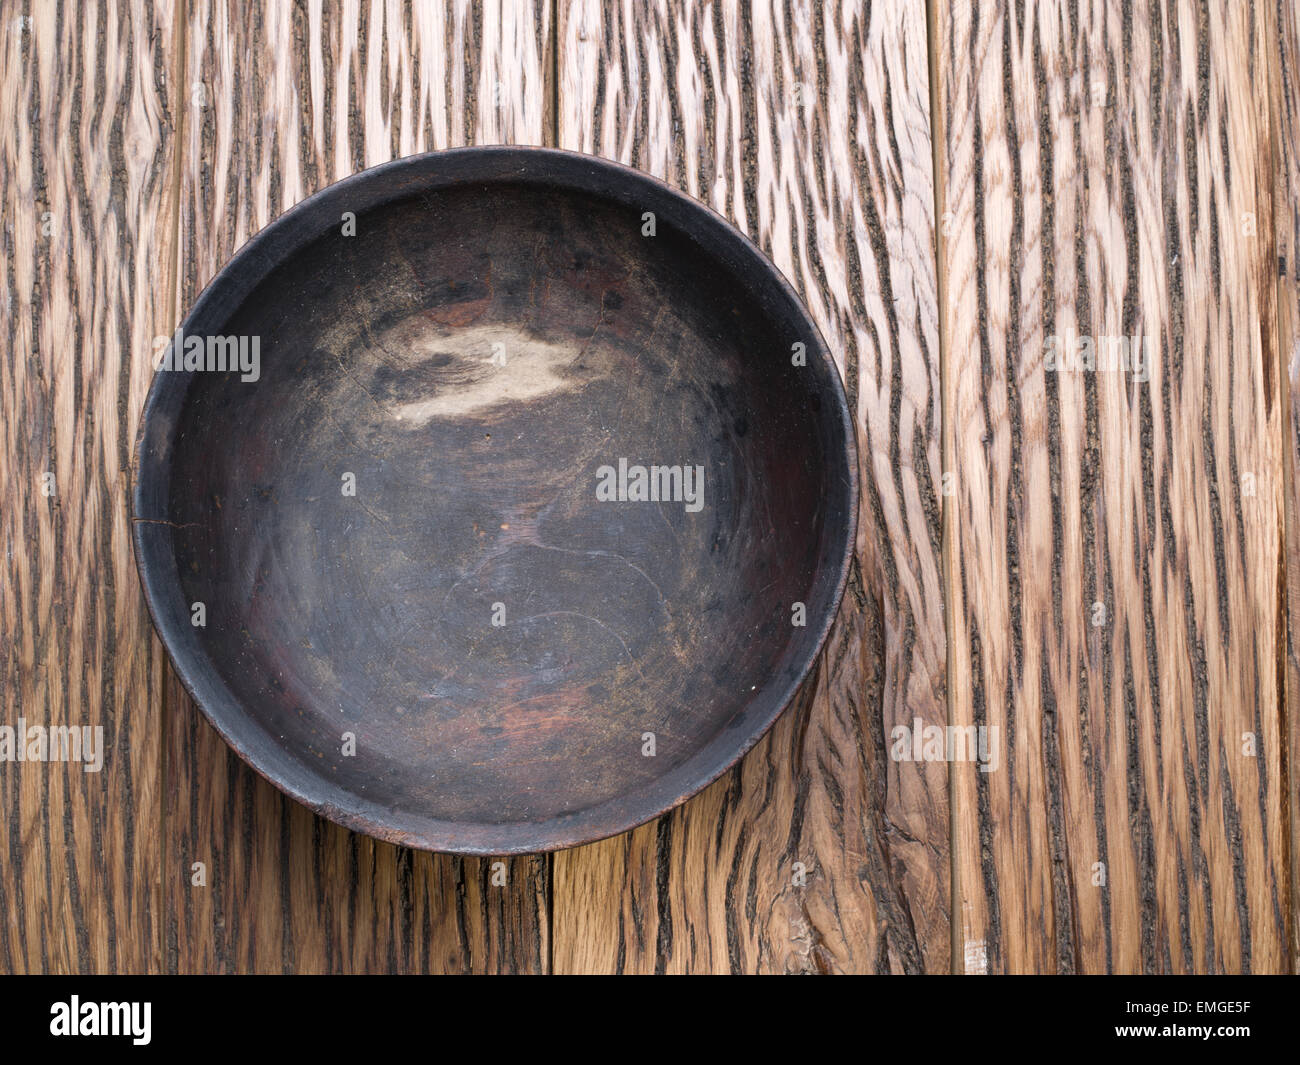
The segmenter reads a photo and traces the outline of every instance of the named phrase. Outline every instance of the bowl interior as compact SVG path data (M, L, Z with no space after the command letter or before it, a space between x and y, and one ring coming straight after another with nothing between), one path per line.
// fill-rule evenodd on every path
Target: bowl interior
M797 303L765 262L713 217L650 182L607 187L511 169L474 181L395 182L366 196L340 197L236 260L188 319L172 371L159 373L142 445L137 528L151 606L185 680L228 741L281 786L338 819L421 846L490 852L543 848L628 828L702 786L750 746L792 694L816 654L839 595L853 526L852 442L835 373Z

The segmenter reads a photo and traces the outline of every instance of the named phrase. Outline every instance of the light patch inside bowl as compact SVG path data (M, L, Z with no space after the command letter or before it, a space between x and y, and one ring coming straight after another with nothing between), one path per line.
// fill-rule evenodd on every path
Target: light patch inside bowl
M384 330L377 339L386 356L397 359L419 384L407 391L413 397L391 408L394 417L418 429L433 419L459 419L480 414L501 404L531 401L566 390L582 387L591 377L564 374L565 367L573 363L580 354L572 346L554 343L507 324L491 323L451 329L420 313Z

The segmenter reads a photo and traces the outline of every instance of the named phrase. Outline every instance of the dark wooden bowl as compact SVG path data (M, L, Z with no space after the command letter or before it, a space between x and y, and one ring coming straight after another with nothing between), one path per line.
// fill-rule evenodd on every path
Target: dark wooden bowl
M280 789L335 822L402 845L471 854L525 853L578 844L624 831L683 801L740 759L789 703L816 661L844 588L855 532L857 466L852 421L838 374L814 324L781 274L745 237L699 203L642 174L605 160L550 150L486 147L407 158L353 176L308 199L251 239L202 294L184 322L179 364L155 374L140 435L134 496L136 558L152 617L180 678L208 719L240 756ZM241 369L220 370L216 337L247 337ZM637 498L649 478L660 500Z

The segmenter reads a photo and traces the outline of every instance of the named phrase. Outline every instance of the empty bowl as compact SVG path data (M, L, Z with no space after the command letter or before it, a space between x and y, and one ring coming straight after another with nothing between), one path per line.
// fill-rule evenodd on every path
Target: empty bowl
M355 175L312 196L253 237L211 282L168 343L160 343L137 450L133 527L137 561L151 615L179 676L208 720L247 763L293 798L340 824L406 846L471 854L525 853L573 845L625 831L679 803L733 765L786 708L815 663L843 591L854 542L858 474L852 422L834 361L789 283L746 238L703 205L649 177L606 160L551 150L483 146L402 159Z

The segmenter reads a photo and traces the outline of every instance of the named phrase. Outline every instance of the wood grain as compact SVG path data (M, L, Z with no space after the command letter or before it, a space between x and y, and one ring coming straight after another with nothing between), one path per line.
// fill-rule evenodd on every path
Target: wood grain
M1090 971L1277 971L1298 966L1300 732L1300 620L1300 18L1294 5L940 0L926 13L916 0L496 0L492 2L93 0L79 4L6 4L0 22L0 237L5 255L0 306L0 481L0 724L103 725L108 749L100 775L66 764L0 764L0 971L945 971ZM797 287L837 354L858 419L864 489L857 567L818 675L766 740L731 773L674 813L616 839L546 858L491 863L406 851L346 832L285 799L233 757L176 684L147 619L129 546L128 472L152 351L207 280L253 233L310 192L366 166L429 148L496 141L554 144L626 161L683 188L747 230ZM952 765L952 844L947 765L891 759L894 727L947 723L1000 728L999 768ZM1046 370L1046 339L1066 335L1151 337L1151 374Z
M401 155L473 142L541 143L546 127L549 6L529 0L486 4L294 3L278 0L263 6L200 2L190 5L184 37L184 114L180 139L180 298L185 305L249 236L309 193L358 170ZM169 807L165 824L166 966L175 971L544 971L548 965L548 863L544 857L505 861L505 886L493 883L493 862L411 852L347 832L285 798L234 757L174 681L169 690L165 794L183 798ZM194 862L206 864L206 887L191 886Z
M0 196L3 207L0 397L3 564L0 568L0 724L103 728L104 768L88 774L77 762L0 762L0 971L143 971L159 958L159 704L164 666L139 588L131 553L128 498L130 455L150 373L150 339L170 327L165 289L154 283L156 264L172 254L168 209L173 141L165 75L172 36L171 4L119 3L5 5L0 30Z
M661 177L709 204L751 235L799 290L840 363L858 422L865 491L852 583L815 683L741 765L677 811L629 835L554 856L554 963L556 972L739 971L814 972L947 970L950 956L946 766L932 762L894 762L887 757L893 726L946 723L944 615L940 579L938 360L925 13L917 3L704 3L663 0L643 4L578 2L560 4L557 32L559 146L615 158Z
M1300 926L1295 918L1300 901L1300 851L1296 834L1300 829L1300 794L1296 774L1300 761L1300 717L1295 710L1300 699L1300 507L1297 502L1297 488L1300 484L1300 330L1300 11L1295 4L1280 4L1275 12L1265 12L1263 17L1275 19L1267 34L1275 43L1266 57L1274 146L1274 226L1277 269L1278 358L1286 363L1286 378L1281 390L1285 453L1282 461L1285 496L1287 627L1283 728L1284 780L1288 802L1283 812L1289 818L1290 942L1292 972L1300 971Z
M967 971L1273 972L1288 965L1286 843L1279 674L1283 649L1281 507L1282 412L1272 239L1272 164L1266 66L1273 49L1262 5L1156 2L1147 5L1023 3L939 6L937 98L945 230L941 262L947 468L956 473L950 532L951 688L954 723L997 726L1004 736L1002 768L985 775L967 763L954 766L963 955ZM1047 337L1150 337L1154 355L1148 382L1132 372L1047 371Z

